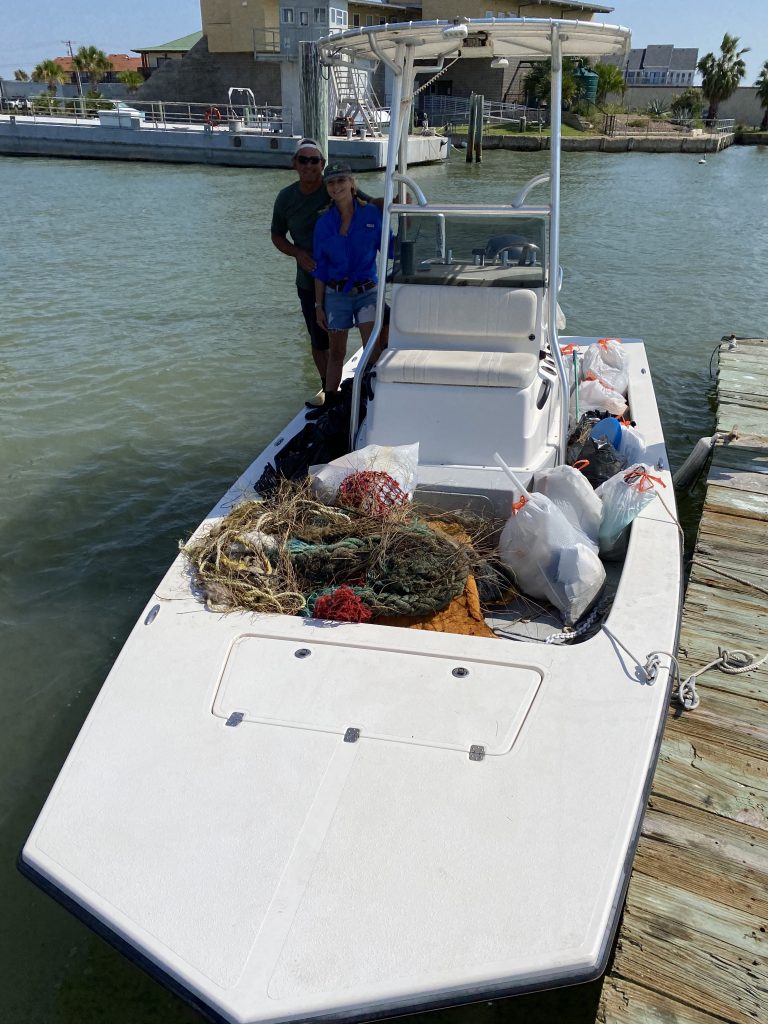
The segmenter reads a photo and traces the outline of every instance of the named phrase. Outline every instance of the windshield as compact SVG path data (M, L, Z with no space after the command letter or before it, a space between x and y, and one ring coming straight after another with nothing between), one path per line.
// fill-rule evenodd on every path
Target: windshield
M422 215L400 214L398 218L393 281L398 283L443 284L495 287L543 287L546 261L546 220L540 217L460 217L449 214L428 214Z

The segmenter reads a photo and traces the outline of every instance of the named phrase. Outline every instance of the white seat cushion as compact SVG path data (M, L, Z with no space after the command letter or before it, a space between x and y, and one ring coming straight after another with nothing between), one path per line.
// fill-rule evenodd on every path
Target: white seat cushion
M393 287L389 345L393 349L448 349L538 353L540 345L538 319L539 295L531 289L514 289L398 284Z
M526 353L399 349L385 351L376 366L377 381L381 383L395 383L520 388L526 388L535 378L538 364L537 356Z

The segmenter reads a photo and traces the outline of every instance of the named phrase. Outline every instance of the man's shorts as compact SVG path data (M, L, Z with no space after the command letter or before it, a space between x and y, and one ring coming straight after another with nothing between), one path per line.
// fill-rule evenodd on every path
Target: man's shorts
M327 290L325 294L325 310L329 331L339 331L348 330L355 325L373 323L375 318L377 295L377 289L373 288L365 292L354 294Z

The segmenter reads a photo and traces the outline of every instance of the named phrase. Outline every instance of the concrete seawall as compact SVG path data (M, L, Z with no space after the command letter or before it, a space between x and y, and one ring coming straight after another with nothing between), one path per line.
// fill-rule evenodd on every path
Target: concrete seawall
M643 135L610 137L606 136L562 137L562 151L621 153L631 151L654 153L713 153L732 145L737 139L733 133L719 135L683 136L663 136ZM508 135L489 135L483 137L483 150L502 149L518 151L548 150L550 146L550 137L536 134L512 134ZM467 136L454 134L451 141L460 148L466 148Z

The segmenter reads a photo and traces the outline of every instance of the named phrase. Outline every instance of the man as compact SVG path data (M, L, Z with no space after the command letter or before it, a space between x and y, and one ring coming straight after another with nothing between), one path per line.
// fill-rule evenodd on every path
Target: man
M323 179L325 157L317 142L310 138L302 138L297 145L291 164L298 175L298 180L280 191L275 199L271 228L271 241L279 251L297 260L296 285L302 311L311 342L313 358L321 380L322 393L306 405L321 407L324 403L324 393L328 363L329 339L327 332L317 323L315 305L315 288L313 275L316 265L312 255L314 229L319 213L329 205L330 201ZM375 354L386 345L388 330L389 311L386 307L380 343ZM373 199L362 192L357 193L364 199L383 209L383 199Z
M318 325L316 318L314 281L312 274L316 265L312 255L314 229L318 213L328 205L329 199L323 179L325 159L317 141L304 137L298 144L291 164L298 175L298 180L280 191L275 200L271 228L271 241L279 251L297 260L296 285L302 311L311 342L313 358L324 390L328 360L329 340L327 332ZM312 404L323 405L322 393ZM290 232L291 242L287 237Z

